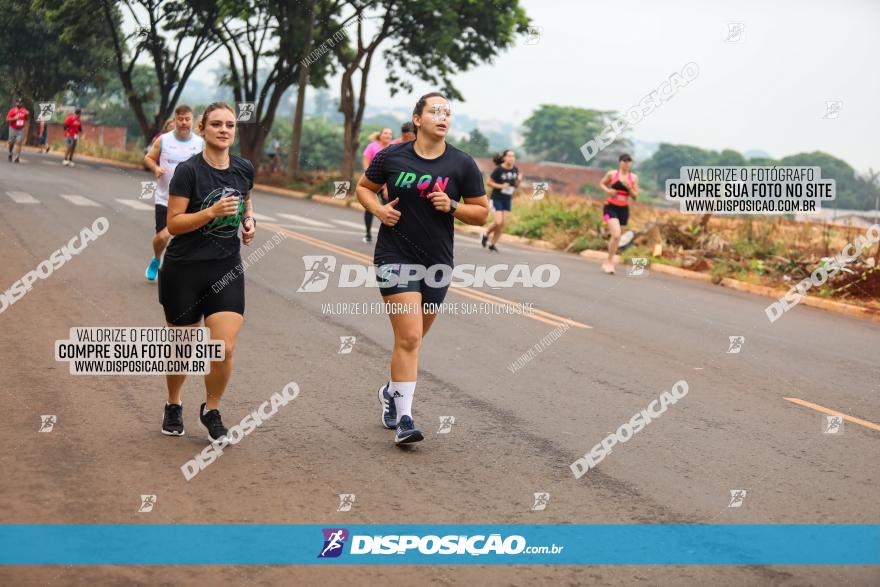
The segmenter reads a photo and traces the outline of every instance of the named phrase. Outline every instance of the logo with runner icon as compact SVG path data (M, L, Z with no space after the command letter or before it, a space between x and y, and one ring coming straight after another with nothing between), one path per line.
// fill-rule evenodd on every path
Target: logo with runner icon
M340 336L340 348L337 354L349 354L351 353L356 342L356 336Z
M337 509L338 512L347 512L351 510L353 505L356 500L356 494L338 494L340 501L339 505Z
M349 531L344 528L327 528L322 529L323 537L323 547L317 558L337 558L342 554L345 543L349 536Z
M154 199L157 188L157 182L153 181L140 181L141 187L141 194L139 198L140 200Z
M648 258L639 257L634 257L630 259L631 261L631 266L629 267L627 275L630 276L639 277L647 275Z
M57 417L54 415L41 415L41 424L38 432L51 432L54 428L54 426L57 422Z
M298 293L312 293L321 292L325 290L329 281L330 274L335 271L336 265L336 258L332 255L305 255L303 258L305 269L305 275L301 285L297 290Z
M148 513L152 511L157 501L157 495L141 495L141 504L138 510L139 513Z
M440 416L440 426L437 432L439 434L447 434L451 432L455 420L455 416Z
M256 116L255 103L251 102L237 102L236 105L237 106L236 119L238 123L251 123L256 122Z
M729 347L726 354L736 354L740 353L744 344L745 336L729 336Z
M234 188L228 187L214 189L202 203L201 208L203 210L209 208L221 199L232 197L238 197L238 205L236 213L232 215L215 218L208 224L201 228L202 233L206 235L217 236L221 238L230 238L236 235L239 227L244 210L245 202L240 191Z
M534 502L531 511L541 511L545 510L550 498L550 494L545 492L537 492L533 494L534 496Z
M38 102L36 111L38 112L36 119L39 122L47 122L52 119L56 109L56 102Z
M335 188L333 199L345 199L350 188L350 181L334 181L334 190Z
M823 418L823 426L822 428L823 434L841 434L843 430L844 421L842 416L838 415L825 415Z
M540 200L544 198L548 190L549 192L549 182L545 181L541 182L533 182L533 193L531 197L532 200Z

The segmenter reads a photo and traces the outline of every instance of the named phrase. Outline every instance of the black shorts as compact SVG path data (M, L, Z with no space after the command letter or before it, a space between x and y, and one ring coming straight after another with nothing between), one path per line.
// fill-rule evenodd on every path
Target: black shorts
M382 282L388 280L391 274L399 278L402 266L413 266L424 267L420 263L400 259L389 262L376 263L376 274L380 287L380 292L383 297L406 292L420 292L422 296L422 304L438 305L442 303L448 291L452 265L449 266L448 276L444 281L444 276L438 273L433 276L428 276L421 278L412 278L405 282L400 282L390 287L382 287ZM445 285L437 285L440 281Z
M167 227L167 206L159 204L155 204L155 231L157 234Z
M603 209L603 220L607 222L610 218L614 218L618 219L621 226L626 226L628 222L629 210L629 206L620 206L606 203Z
M508 212L512 210L512 197L510 196L503 195L499 197L492 197L491 199L492 205L495 211L506 211Z
M158 276L159 302L163 305L166 322L175 325L197 324L202 318L217 312L228 311L244 315L245 301L244 275L240 255L234 255L226 259L188 263L177 263L166 261L162 264Z

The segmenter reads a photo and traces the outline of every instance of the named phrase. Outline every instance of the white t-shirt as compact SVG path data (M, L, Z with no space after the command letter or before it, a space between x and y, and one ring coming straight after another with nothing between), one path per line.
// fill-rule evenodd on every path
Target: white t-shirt
M157 188L155 192L155 204L167 206L169 193L169 185L178 164L203 151L204 147L204 140L196 134L191 132L190 138L184 141L178 139L174 130L159 136L160 150L159 166L167 172L157 179Z

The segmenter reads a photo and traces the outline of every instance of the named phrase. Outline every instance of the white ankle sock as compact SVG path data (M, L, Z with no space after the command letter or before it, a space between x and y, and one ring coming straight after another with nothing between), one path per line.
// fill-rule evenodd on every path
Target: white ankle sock
M391 381L389 391L394 401L397 413L397 422L399 423L401 417L405 415L412 417L412 404L417 381L405 382L399 382Z

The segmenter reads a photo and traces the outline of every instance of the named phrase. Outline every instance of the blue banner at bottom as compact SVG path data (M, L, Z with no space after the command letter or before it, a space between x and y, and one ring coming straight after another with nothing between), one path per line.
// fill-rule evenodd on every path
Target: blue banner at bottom
M697 565L880 565L880 525L415 525L195 525L133 524L129 525L0 525L0 565L241 565L364 564L424 564Z

